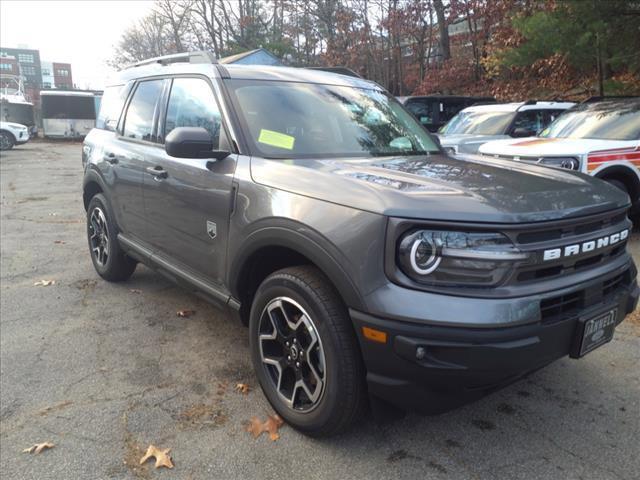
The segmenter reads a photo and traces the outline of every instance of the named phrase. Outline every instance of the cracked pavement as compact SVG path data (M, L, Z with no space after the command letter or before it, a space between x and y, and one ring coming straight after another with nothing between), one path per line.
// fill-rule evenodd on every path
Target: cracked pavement
M81 193L81 144L36 141L3 153L0 159L1 197L0 334L0 477L9 479L264 478L471 479L636 479L640 468L640 314L618 326L614 341L577 361L565 358L510 387L463 408L437 417L409 416L385 425L366 421L341 437L319 440L307 438L284 425L277 443L263 436L254 440L243 427L254 414L263 418L272 411L256 384L249 358L247 330L226 314L140 265L129 282L113 284L101 280L93 270L87 249ZM152 462L137 464L149 444L171 449L174 470L155 470ZM21 453L28 446L48 440L57 446L38 455ZM233 389L239 381L254 387L246 397ZM632 242L633 253L640 261L640 235L636 233ZM55 279L55 285L35 288L32 283L42 279ZM178 318L177 310L196 309L194 317Z

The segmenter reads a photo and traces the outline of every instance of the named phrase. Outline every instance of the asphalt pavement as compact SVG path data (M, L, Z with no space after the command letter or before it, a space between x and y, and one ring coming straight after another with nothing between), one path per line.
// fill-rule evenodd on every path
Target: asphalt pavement
M271 441L264 435L255 440L244 428L253 415L265 419L272 411L258 387L250 364L247 330L229 316L140 265L129 282L114 284L99 279L92 266L87 247L81 192L81 144L37 141L0 155L1 231L0 278L0 477L4 479L249 479L256 478L298 480L329 479L638 479L640 470L640 314L620 325L612 342L579 360L563 359L512 386L465 407L437 417L408 416L392 423L378 424L369 419L338 438L312 440L283 425L278 441ZM170 449L175 468L154 470L153 462L138 464L149 444ZM48 440L56 445L38 455L23 453L23 449ZM631 243L635 257L640 261L640 239L637 233ZM252 388L246 396L234 389L237 383L246 383ZM188 319L177 316L178 310L196 310ZM55 280L52 286L33 286L39 280Z

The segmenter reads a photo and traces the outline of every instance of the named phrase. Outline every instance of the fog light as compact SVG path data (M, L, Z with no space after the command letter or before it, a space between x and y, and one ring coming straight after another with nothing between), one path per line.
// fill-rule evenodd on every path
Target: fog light
M426 349L423 347L418 347L416 350L416 359L421 360L425 358L426 354Z

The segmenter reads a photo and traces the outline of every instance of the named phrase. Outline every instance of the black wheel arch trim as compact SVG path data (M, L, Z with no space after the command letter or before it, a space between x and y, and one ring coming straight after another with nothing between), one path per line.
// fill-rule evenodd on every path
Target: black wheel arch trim
M96 183L100 188L103 194L107 200L109 190L104 180L97 170L90 165L88 165L85 172L83 179L83 198L88 186L91 183ZM88 204L88 201L85 204L85 210ZM84 199L89 200L91 199Z
M262 248L279 247L290 249L306 257L324 273L333 284L348 307L359 309L363 309L364 305L361 294L353 281L342 266L338 259L340 254L336 247L332 247L329 241L305 225L282 219L277 226L259 227L248 234L240 236L245 237L241 245L236 251L234 257L230 259L227 277L234 301L240 298L240 288L241 274L252 255ZM349 262L347 258L343 258L343 263ZM273 226L273 219L269 220Z
M595 177L606 181L607 177L616 177L621 176L630 179L633 187L635 191L630 193L635 193L635 198L631 201L636 201L640 196L640 175L634 171L632 167L622 164L617 164L608 166L594 174Z

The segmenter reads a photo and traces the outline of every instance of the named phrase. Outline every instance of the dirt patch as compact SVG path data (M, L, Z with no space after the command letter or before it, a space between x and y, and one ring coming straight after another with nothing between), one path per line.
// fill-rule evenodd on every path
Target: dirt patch
M30 202L34 202L45 201L49 199L49 197L39 196L31 196L21 199L15 203L22 204Z
M624 321L629 323L633 328L634 333L640 336L640 309L637 308L637 309L628 316Z
M212 426L217 427L225 424L228 419L228 417L217 400L209 404L202 403L191 406L178 414L177 420L186 426Z
M481 430L486 431L495 430L496 426L493 422L481 419L474 419L471 423L477 428Z
M122 417L122 419L124 426L124 441L125 453L123 461L124 465L128 468L135 478L143 479L147 479L151 478L146 466L139 463L145 452L144 451L135 440L134 435L128 430L128 417L126 412Z
M45 408L37 413L41 416L45 416L52 412L60 410L65 408L73 404L73 402L68 400L52 406L50 406Z

